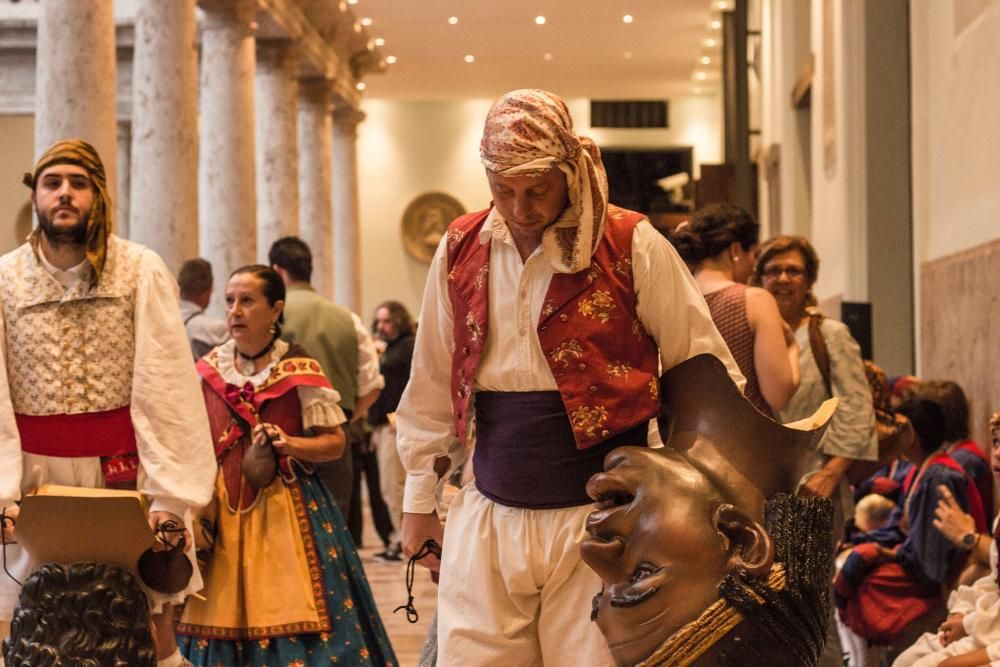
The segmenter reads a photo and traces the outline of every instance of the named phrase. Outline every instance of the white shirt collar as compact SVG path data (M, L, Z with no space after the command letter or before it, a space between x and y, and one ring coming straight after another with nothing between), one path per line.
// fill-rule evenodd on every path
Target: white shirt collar
M37 255L43 268L51 275L62 285L65 290L89 277L90 264L85 257L80 263L65 270L59 269L49 262L45 256L44 252L40 248Z

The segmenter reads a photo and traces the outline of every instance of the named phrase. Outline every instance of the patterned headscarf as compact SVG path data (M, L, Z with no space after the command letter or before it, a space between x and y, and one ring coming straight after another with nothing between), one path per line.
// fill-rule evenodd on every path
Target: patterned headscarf
M82 167L87 171L94 188L95 197L87 219L86 238L86 258L93 269L90 283L92 288L97 285L106 260L107 240L112 228L112 213L110 197L107 189L106 176L103 164L95 148L85 141L76 139L67 139L56 142L45 151L36 163L34 173L24 173L23 183L34 191L39 177L46 168L59 164L72 164ZM29 239L36 249L40 231L36 228Z
M608 201L607 178L598 148L589 138L577 136L573 130L572 120L565 103L552 93L533 89L523 89L507 93L493 104L488 114L480 147L481 161L486 168L502 176L536 175L554 168L560 169L566 176L572 216L565 217L545 230L542 238L543 252L555 272L574 273L588 267L602 235Z

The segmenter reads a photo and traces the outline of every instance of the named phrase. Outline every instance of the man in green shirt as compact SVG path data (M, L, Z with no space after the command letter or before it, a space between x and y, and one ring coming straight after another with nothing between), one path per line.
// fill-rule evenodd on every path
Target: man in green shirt
M284 280L287 290L284 312L285 322L283 326L284 338L301 346L322 365L324 373L341 396L340 406L352 423L363 419L385 384L379 369L378 356L370 334L357 315L318 294L310 285L312 266L311 250L300 238L288 236L277 240L269 250L269 262ZM320 476L333 495L345 518L351 515L352 473L353 463L350 448L346 448L342 459L316 466Z

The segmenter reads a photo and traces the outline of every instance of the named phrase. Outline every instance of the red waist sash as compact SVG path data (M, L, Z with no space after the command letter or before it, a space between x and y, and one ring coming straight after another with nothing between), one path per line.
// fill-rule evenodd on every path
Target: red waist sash
M48 415L42 416L15 414L23 451L33 454L68 458L94 456L110 457L137 453L135 433L130 414L130 405L102 412Z

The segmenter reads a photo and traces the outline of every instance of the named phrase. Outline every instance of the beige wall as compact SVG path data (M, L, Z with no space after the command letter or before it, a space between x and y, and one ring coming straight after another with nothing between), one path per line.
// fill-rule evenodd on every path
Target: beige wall
M415 197L428 191L442 191L458 199L469 212L487 207L491 198L477 153L483 122L492 100L479 99L460 102L398 102L367 100L363 106L368 118L360 125L358 151L362 232L362 318L367 319L379 301L397 299L418 315L428 267L404 252L399 225L406 206ZM567 100L579 133L589 135L602 147L652 147L693 146L695 163L721 161L721 109L717 96L694 96L671 101L669 130L592 130L589 126L589 102L584 99Z
M34 125L32 116L0 116L0 182L0 254L5 253L19 245L24 240L17 238L15 231L15 222L18 214L29 200L30 192L22 183L23 174L32 169L34 146Z

